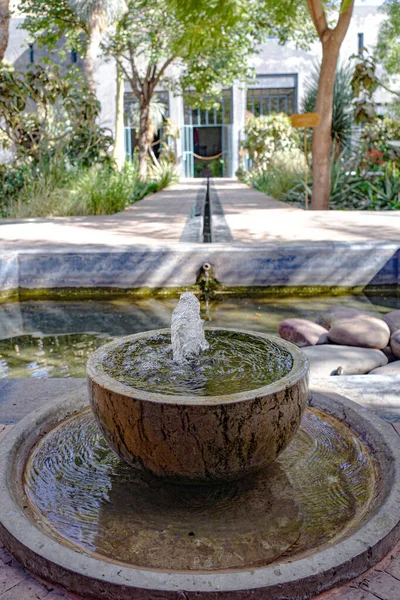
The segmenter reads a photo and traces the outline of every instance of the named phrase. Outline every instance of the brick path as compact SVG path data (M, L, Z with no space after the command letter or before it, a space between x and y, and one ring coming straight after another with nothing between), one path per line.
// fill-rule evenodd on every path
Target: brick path
M396 546L381 562L358 578L343 586L334 589L317 596L314 600L400 600L400 541ZM34 577L25 569L8 553L0 541L0 600L86 600L81 597L71 593L60 587L41 581ZM0 440L13 425L0 425ZM395 423L395 427L400 436L400 425Z

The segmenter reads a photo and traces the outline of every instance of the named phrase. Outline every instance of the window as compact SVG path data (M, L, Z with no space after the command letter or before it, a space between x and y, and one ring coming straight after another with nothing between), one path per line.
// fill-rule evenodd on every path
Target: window
M202 126L214 126L226 124L231 124L231 99L232 93L231 89L223 90L218 106L208 109L199 109L201 108L192 109L184 102L184 121L185 125Z
M297 110L297 74L279 75L271 75L259 76L255 85L247 87L247 110L250 115L256 117L269 114L273 112L279 113L294 114Z

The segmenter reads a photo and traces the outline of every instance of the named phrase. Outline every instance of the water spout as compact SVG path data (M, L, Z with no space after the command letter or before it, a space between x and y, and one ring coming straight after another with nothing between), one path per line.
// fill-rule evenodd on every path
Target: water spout
M203 321L200 316L200 303L194 294L190 292L185 292L180 297L179 303L172 313L171 330L171 339L173 351L173 360L178 363L188 362L200 355L200 353L208 349L209 345L205 338L203 326Z

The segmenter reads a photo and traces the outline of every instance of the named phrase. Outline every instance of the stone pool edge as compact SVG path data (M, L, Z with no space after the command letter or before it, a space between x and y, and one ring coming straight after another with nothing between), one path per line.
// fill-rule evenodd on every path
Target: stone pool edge
M122 247L86 246L77 248L72 245L62 246L42 245L30 250L0 251L0 294L4 297L17 295L19 290L54 290L66 288L142 289L179 288L196 285L199 270L205 262L211 264L217 281L224 287L289 287L360 288L367 286L397 286L400 278L400 244L392 242L305 242L281 243L268 243L247 245L238 243L217 243L213 244L181 243L138 245Z

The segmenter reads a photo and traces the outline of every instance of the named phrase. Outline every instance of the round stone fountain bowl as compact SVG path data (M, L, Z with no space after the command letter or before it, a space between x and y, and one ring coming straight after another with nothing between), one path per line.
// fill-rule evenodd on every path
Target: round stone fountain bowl
M293 361L291 370L287 375L268 385L236 393L217 396L187 396L147 392L120 382L108 375L104 367L105 360L125 344L139 341L158 334L167 334L169 329L146 332L125 337L100 347L89 359L87 365L87 378L90 403L97 422L106 441L120 458L135 468L172 481L197 484L216 483L238 479L260 470L273 461L286 448L298 429L307 401L309 367L307 358L296 346L277 337L256 332L216 328L205 328L209 331L234 331L271 342L290 353Z

